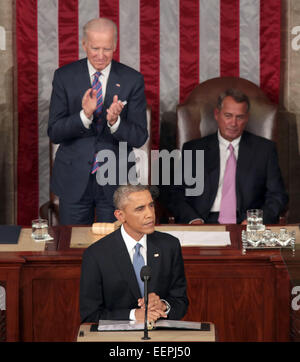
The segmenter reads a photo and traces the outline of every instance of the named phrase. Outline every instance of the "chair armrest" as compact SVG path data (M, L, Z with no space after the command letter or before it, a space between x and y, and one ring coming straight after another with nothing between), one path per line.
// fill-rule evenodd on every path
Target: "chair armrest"
M281 213L279 217L279 225L287 225L288 221L289 214L289 210L288 205Z
M48 220L49 226L54 226L59 224L59 210L58 205L49 200L40 207L39 212L41 218L46 219Z

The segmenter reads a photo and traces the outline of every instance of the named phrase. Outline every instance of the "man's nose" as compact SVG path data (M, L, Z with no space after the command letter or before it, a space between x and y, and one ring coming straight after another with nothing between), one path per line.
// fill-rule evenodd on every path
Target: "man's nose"
M147 207L145 210L145 217L148 218L152 218L154 214L154 208L152 207Z
M103 49L99 49L98 54L98 56L101 60L104 56L104 50Z
M237 124L238 119L237 118L236 116L232 116L230 120L230 125L232 126L236 126Z

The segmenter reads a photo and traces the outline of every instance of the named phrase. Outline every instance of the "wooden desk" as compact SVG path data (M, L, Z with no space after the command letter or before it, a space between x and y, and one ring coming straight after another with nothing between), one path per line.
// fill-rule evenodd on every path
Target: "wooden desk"
M190 306L184 319L197 321L208 320L215 324L218 332L219 341L289 341L289 308L290 296L289 277L285 266L280 255L280 250L250 250L246 255L242 255L240 234L241 230L235 225L227 227L231 232L231 246L223 248L183 248L183 254L186 274L188 282L188 294L190 302Z
M184 247L183 252L190 304L185 320L202 321L211 321L216 326L219 341L290 341L290 281L288 272L279 249L263 251L253 249L243 256L241 246L241 225L231 225L226 228L230 233L231 245L219 248ZM9 260L0 261L0 274L9 266L18 269L20 306L20 326L14 325L9 333L23 341L75 341L80 323L79 312L79 283L83 248L70 248L71 226L53 227L54 241L46 245L46 249L41 252L21 252L5 253Z
M210 331L181 330L155 330L149 331L148 335L151 339L146 341L141 339L145 333L142 331L125 331L103 332L91 332L90 330L91 324L82 324L79 329L77 337L77 342L213 342L216 340L215 335L215 329L214 324L210 323Z
M6 309L3 311L1 311L1 319L2 323L6 325L5 331L1 328L0 334L3 339L9 342L19 341L19 300L20 278L20 272L21 268L24 263L24 259L16 255L12 255L9 253L0 253L0 285L4 287L6 296Z
M291 322L290 330L290 334L291 340L296 342L300 342L300 297L299 299L300 293L300 245L297 243L295 252L292 256L287 249L282 249L281 254L285 263L290 277L291 299L291 309L290 324Z

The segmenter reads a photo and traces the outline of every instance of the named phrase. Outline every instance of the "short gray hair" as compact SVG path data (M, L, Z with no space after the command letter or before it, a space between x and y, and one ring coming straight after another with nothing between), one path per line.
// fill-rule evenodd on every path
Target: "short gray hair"
M233 98L237 103L243 103L245 102L247 106L247 113L249 112L250 108L250 102L248 96L242 92L238 89L232 88L230 88L221 93L218 98L217 105L217 107L220 111L222 107L224 99L229 96Z
M113 28L114 34L114 40L115 46L117 45L118 37L118 29L116 23L111 20L107 18L101 17L102 18L98 18L92 19L86 23L83 27L83 38L84 40L87 36L87 32L92 30L97 31L104 31L110 28Z
M116 209L121 209L131 193L143 191L149 191L153 199L155 199L158 195L158 189L155 187L150 187L147 185L140 185L142 184L134 185L129 184L127 185L123 185L119 186L117 190L114 192L113 199L114 205Z

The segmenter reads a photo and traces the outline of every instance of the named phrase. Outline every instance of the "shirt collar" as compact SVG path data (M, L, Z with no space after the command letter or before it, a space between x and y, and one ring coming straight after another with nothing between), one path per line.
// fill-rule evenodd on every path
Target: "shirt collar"
M233 142L230 142L224 138L222 136L219 129L218 130L218 139L220 144L227 149L230 143L231 143L235 150L236 148L239 144L241 139L241 136L240 136L232 141Z
M130 236L126 231L123 225L121 225L121 233L124 241L127 247L128 251L133 249L135 246L137 242L140 243L146 250L146 244L147 236L145 233L142 237L139 241L138 241L137 241Z
M88 69L90 77L93 77L94 75L97 71L92 65L88 59L87 58ZM110 72L111 66L111 62L108 66L101 71L101 75L102 75L106 78L108 78L108 76Z

